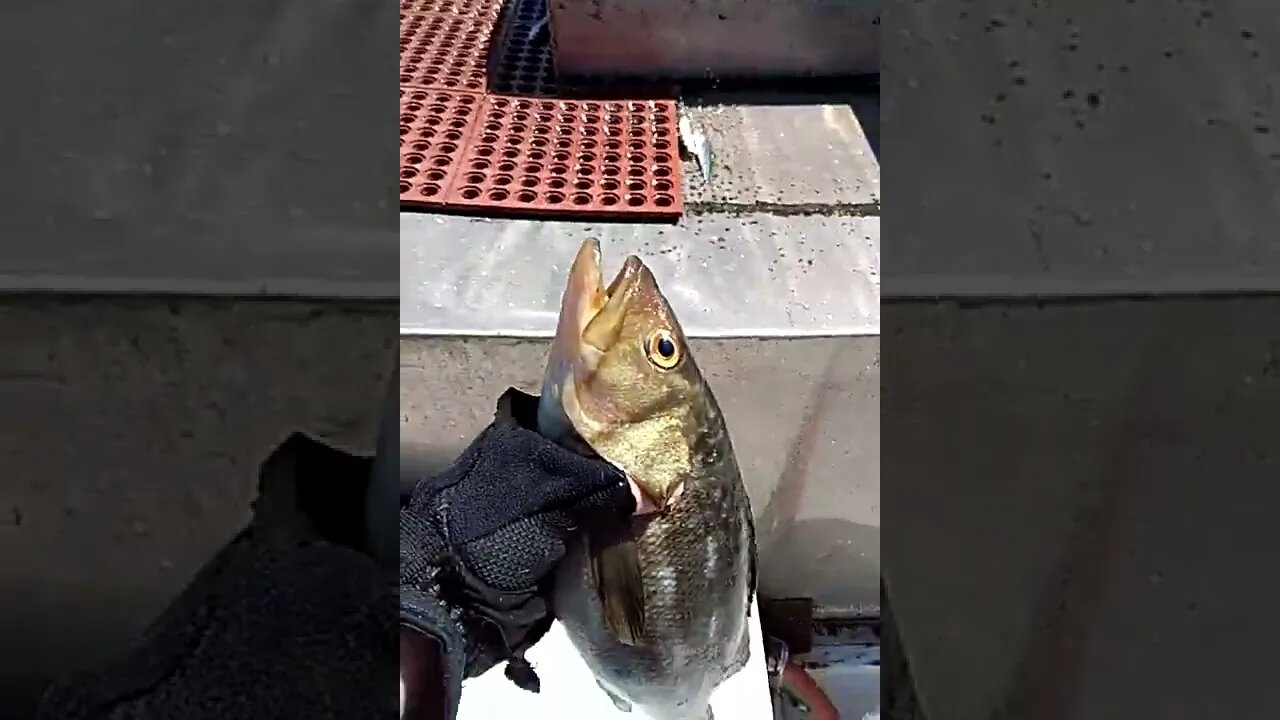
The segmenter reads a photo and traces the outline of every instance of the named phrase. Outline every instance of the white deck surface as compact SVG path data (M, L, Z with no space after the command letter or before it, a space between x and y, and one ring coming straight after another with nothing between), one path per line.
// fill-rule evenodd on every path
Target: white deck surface
M533 694L519 688L505 677L503 664L465 683L457 720L492 720L502 718L517 718L521 720L563 720L570 717L585 720L655 720L636 707L631 713L620 712L598 686L582 659L570 643L562 625L557 622L542 640L526 655L541 679L541 693ZM773 718L757 607L753 601L750 620L751 656L746 667L720 686L712 697L712 706L718 720L769 720Z

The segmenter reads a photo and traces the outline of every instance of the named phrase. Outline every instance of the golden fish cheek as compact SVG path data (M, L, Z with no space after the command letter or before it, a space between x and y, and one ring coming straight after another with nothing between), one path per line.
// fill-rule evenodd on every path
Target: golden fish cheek
M610 395L598 393L594 389L576 394L573 404L573 417L576 428L580 436L595 448L599 453L602 449L601 445L608 442L612 429L626 424L620 420L619 411Z

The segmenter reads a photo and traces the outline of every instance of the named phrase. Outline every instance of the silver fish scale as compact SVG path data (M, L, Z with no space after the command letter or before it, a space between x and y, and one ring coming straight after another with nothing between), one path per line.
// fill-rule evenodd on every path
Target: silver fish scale
M711 717L709 699L716 686L745 666L750 650L747 616L753 585L754 532L750 504L732 451L712 454L719 462L685 484L684 494L669 512L649 522L637 542L645 591L646 628L642 642L630 647L619 643L607 628L591 578L590 563L583 545L576 546L562 566L555 596L556 612L570 639L604 689L619 705L634 704L656 720L704 720Z

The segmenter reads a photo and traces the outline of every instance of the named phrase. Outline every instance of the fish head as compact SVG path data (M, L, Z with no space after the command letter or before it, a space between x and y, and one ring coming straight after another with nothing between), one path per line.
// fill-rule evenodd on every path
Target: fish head
M571 433L624 473L659 511L668 508L679 496L697 461L695 449L707 410L708 391L689 350L687 338L649 268L637 256L628 257L611 285L602 288L599 244L592 239L583 244L571 269L543 386L544 398L551 396L550 411L540 416L540 428L554 436Z

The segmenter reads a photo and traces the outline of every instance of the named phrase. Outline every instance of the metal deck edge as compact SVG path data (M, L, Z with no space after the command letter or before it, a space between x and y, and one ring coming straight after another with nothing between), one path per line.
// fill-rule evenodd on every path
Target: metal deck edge
M100 277L73 275L0 275L0 298L17 295L116 296L209 297L235 299L261 299L393 301L399 298L399 283L369 282L351 282L297 279L272 279L231 281L182 278Z
M1179 274L1155 278L1147 277L1108 278L1104 277L1035 277L1003 275L935 276L894 277L882 291L882 299L887 301L948 300L1033 301L1039 299L1054 301L1089 299L1097 300L1135 298L1280 294L1280 274Z
M398 226L388 224L384 227L283 222L276 218L214 224L145 222L141 219L94 223L71 218L57 224L17 234L18 242L0 261L0 294L111 295L170 295L174 296L319 298L392 300L399 297Z

